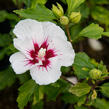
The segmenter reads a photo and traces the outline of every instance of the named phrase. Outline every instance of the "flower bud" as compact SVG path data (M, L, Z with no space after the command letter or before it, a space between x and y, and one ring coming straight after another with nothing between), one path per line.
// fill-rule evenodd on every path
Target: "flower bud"
M97 98L97 94L95 90L93 90L93 93L91 97L92 99L93 100Z
M64 12L62 7L58 2L57 5L58 6L52 5L52 10L55 15L60 18L62 15L63 17Z
M63 14L64 12L63 7L58 3L57 4L57 5L59 9Z
M100 70L96 69L92 69L89 73L91 78L94 79L99 79L101 76L102 72Z
M72 12L70 16L70 19L72 23L78 23L80 21L81 17L81 16L80 12Z
M69 20L67 16L64 16L60 17L60 23L63 25L67 25L69 22Z

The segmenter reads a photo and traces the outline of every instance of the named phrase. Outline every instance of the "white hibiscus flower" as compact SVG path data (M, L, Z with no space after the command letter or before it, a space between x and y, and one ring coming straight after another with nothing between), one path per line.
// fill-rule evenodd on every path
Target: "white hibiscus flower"
M16 73L17 74L21 74L27 71L28 70L30 70L30 74L33 80L34 80L40 85L46 85L55 82L59 79L61 75L61 71L60 70L61 66L69 66L73 64L75 55L74 51L70 42L68 42L66 36L64 32L60 27L53 23L49 22L39 22L35 20L29 19L24 19L26 20L21 20L15 27L13 31L17 38L14 39L14 47L20 51L14 54L10 57L10 61L13 69Z

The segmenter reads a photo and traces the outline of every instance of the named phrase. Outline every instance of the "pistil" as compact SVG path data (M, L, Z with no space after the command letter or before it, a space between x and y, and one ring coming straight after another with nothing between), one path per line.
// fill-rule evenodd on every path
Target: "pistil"
M38 58L42 60L44 57L46 53L46 49L42 48L41 48L38 53Z

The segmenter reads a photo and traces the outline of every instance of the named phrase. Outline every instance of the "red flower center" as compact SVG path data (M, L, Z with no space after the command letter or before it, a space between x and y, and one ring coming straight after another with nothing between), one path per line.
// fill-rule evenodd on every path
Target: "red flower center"
M40 62L43 64L39 65L39 67L43 67L48 68L46 67L50 65L50 60L48 59L55 57L56 55L54 49L48 49L49 43L48 45L47 40L43 42L39 48L39 45L36 43L34 43L34 50L31 50L29 51L30 57L33 59L29 60L29 63L27 63L33 65Z

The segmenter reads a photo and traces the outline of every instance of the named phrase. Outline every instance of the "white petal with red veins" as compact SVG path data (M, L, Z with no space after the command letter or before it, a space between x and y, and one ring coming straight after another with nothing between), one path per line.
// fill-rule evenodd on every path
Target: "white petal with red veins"
M40 85L48 85L48 84L56 82L60 77L61 76L60 65L58 62L58 59L56 58L51 58L50 63L51 61L50 69L48 66L47 71L44 67L44 69L40 68L40 69L37 67L32 68L30 71L30 73L32 77L32 79L36 81L36 83L38 83Z
M24 53L24 54L27 58L31 59L29 52L30 50L34 50L34 46L32 40L28 38L24 39L26 40L21 40L17 38L13 38L15 39L12 41L14 41L14 45L16 49L17 49L23 53Z
M16 53L15 53L12 55L11 56L9 60L11 63L11 65L13 69L16 73L17 74L21 74L25 72L31 68L31 66L27 65L27 59L22 53L18 52Z

